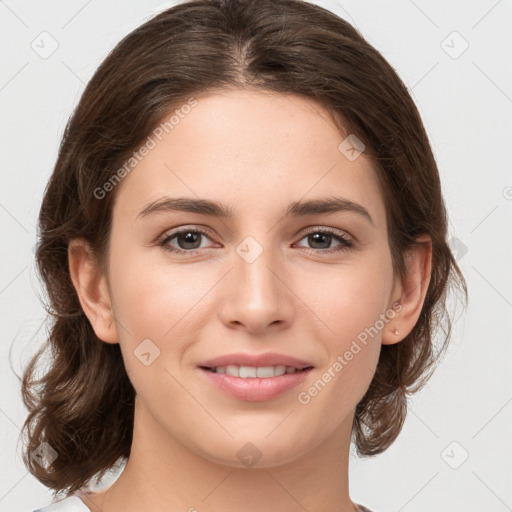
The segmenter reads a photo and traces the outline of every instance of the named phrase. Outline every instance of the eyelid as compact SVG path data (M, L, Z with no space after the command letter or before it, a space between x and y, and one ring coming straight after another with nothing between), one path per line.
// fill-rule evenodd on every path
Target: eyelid
M156 242L164 240L171 235L174 235L188 229L192 231L198 231L203 233L212 238L216 236L209 228L198 224L192 225L183 225L167 230L157 238ZM314 232L325 231L341 237L348 241L355 242L355 238L347 232L341 229L318 225L314 225L305 228L296 235L302 234L303 237L310 233Z
M304 228L306 231L302 230L297 236L301 235L298 242L310 234L315 233L322 233L331 235L342 240L342 248L318 249L304 247L300 247L309 252L326 254L340 252L352 248L357 241L345 231L335 228L324 226L315 225ZM186 254L193 254L203 249L194 249L188 250L172 248L166 248L169 240L182 233L188 231L201 233L211 239L214 239L215 237L211 230L201 225L183 225L166 231L157 239L156 243L171 252Z
M323 256L327 257L335 255L340 255L346 252L357 248L356 241L353 237L344 231L335 228L318 226L314 226L305 231L303 231L299 239L299 242L310 234L317 233L327 234L338 240L339 245L328 249L318 249L300 246L300 248L310 254Z
M207 238L214 238L215 236L212 231L207 228L200 225L183 225L166 231L156 239L156 243L164 245L164 242L170 238L174 238L174 237L182 232L191 231L197 231L209 237Z
M319 225L309 228L305 228L308 230L302 232L302 237L303 237L311 233L322 232L326 232L342 238L346 241L351 243L355 243L355 239L345 231L337 228L333 228L325 226L326 227L318 226Z

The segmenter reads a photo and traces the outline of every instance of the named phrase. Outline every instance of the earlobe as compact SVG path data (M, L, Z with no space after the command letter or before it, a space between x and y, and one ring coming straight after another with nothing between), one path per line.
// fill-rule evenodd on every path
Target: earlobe
M119 339L113 313L106 277L101 271L88 242L82 238L75 238L68 243L68 257L70 276L83 310L98 338L108 343L118 343Z
M393 307L396 314L385 327L382 332L382 344L394 344L400 342L412 331L418 320L423 306L430 281L432 258L432 242L429 235L421 235L416 240L424 244L412 248L405 257L406 273L403 279L397 277L396 288L397 292L393 299L392 304L399 304L399 308Z

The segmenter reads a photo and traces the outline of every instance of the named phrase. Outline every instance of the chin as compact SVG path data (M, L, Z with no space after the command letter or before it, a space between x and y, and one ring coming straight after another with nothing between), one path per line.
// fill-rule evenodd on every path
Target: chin
M299 445L299 439L291 439L288 435L285 440L276 435L272 440L261 435L253 437L251 442L251 437L245 434L242 439L230 439L223 443L212 442L219 451L211 451L211 446L202 448L198 454L209 461L234 468L245 469L266 469L280 466L292 462L308 451L307 446L303 446ZM226 455L233 455L227 458Z

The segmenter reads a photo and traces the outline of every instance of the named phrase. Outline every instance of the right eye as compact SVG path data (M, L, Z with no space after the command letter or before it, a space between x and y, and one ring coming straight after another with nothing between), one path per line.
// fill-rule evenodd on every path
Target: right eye
M209 238L209 233L205 230L197 228L180 228L164 235L164 237L157 243L166 250L175 253L180 253L180 254L193 252L204 247L201 247L201 238L205 237ZM175 247L169 243L175 238L177 245L182 247Z

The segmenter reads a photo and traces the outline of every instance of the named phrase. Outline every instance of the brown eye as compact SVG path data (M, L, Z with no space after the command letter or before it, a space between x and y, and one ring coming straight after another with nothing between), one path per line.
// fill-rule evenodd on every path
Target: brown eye
M171 252L181 253L192 252L201 248L201 242L204 237L209 238L208 233L200 229L194 228L196 229L181 229L168 234L158 244ZM175 245L171 245L170 242L175 239L176 239L177 248Z
M312 247L306 248L313 251L326 252L328 253L346 250L352 246L353 242L345 236L338 234L333 230L317 229L306 234L301 240L307 239L307 243ZM332 242L337 242L338 246L332 247Z

